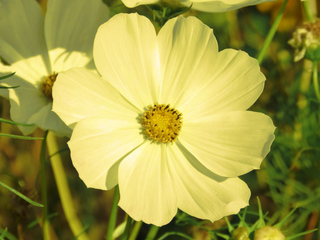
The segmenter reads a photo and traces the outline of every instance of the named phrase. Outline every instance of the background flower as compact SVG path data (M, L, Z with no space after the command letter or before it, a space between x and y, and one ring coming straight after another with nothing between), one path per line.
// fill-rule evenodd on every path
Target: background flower
M178 0L173 1L176 2L180 2L184 5L190 7L192 4L192 8L200 11L209 12L224 12L236 9L247 6L259 4L266 2L275 1L273 0L194 0L190 1ZM158 0L123 0L123 2L126 6L131 8L135 7L139 5L152 4L160 2L162 2ZM170 2L170 0L169 1L166 2Z
M134 219L161 226L170 222L179 208L192 216L213 221L237 212L248 203L250 192L245 183L237 177L259 167L263 159L269 151L274 137L274 127L270 118L263 114L246 111L256 100L262 92L265 79L256 60L250 57L244 52L228 49L218 53L218 46L211 29L194 17L185 18L181 17L169 20L157 35L151 22L144 17L134 14L118 14L100 27L95 38L94 49L94 58L96 66L102 78L96 74L81 68L75 68L59 75L53 91L54 102L53 109L70 127L75 127L69 145L73 162L80 176L88 187L108 190L119 184L120 192L120 206ZM155 143L142 134L143 129L139 120L148 106L157 102L167 104L183 113L183 125L177 141L171 144Z
M53 0L49 0L45 18L39 6L35 0L0 0L0 56L12 67L0 67L1 74L5 75L10 72L16 72L16 74L5 83L9 85L19 85L20 87L10 91L11 117L14 121L26 123L36 123L35 127L19 127L24 134L28 134L34 131L37 126L43 129L51 130L60 135L69 135L71 131L60 119L55 113L51 111L53 100L43 94L43 80L51 74L58 73L77 66L93 68L92 59L92 46L95 33L99 25L108 19L108 8L99 0L88 1L84 0L75 1ZM4 96L9 96L3 89L0 93Z

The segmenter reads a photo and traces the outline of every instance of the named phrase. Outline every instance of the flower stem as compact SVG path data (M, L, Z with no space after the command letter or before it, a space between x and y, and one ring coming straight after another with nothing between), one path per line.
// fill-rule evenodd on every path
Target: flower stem
M119 189L118 185L115 187L113 200L111 208L111 212L110 214L108 226L106 240L111 240L113 239L112 236L115 228L117 216L118 205L119 199Z
M81 223L77 217L75 210L73 206L70 190L67 181L66 175L63 166L60 154L55 154L59 149L57 144L56 139L53 133L49 132L47 139L47 143L49 154L51 157L51 163L55 179L60 197L63 209L68 223L74 235L79 240L89 240L88 236L83 231L83 227ZM80 235L78 234L83 233Z
M261 65L262 61L269 46L275 34L278 27L283 16L284 11L287 4L288 0L285 0L282 5L276 18L269 32L262 48L257 58L260 65Z
M129 235L132 223L132 219L128 214L127 216L127 220L125 229L123 234L122 235L121 240L127 240Z
M154 225L151 225L150 229L145 240L153 240L156 236L159 229L160 228Z
M43 234L44 240L48 240L50 239L50 235L48 217L48 210L47 191L46 171L46 140L48 132L49 131L45 131L41 147L40 155L41 175L41 187L42 195L41 193L42 199L43 209L42 220L43 226L42 224L43 230Z
M305 11L308 21L313 22L314 20L311 13L309 0L305 1L302 1L302 3L304 7Z
M136 222L133 228L129 238L128 240L136 240L136 238L139 232L142 225L142 221L138 221L140 222Z
M318 99L319 102L320 100L320 93L319 89L318 76L318 62L313 62L313 79L314 87L317 99Z

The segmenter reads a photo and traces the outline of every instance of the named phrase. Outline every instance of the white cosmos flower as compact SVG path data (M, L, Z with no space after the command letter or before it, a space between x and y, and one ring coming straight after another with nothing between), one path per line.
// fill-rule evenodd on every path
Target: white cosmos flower
M10 111L11 117L14 121L26 123L36 123L35 127L20 127L21 131L26 134L33 132L37 126L43 129L51 130L60 135L70 135L71 131L52 110L52 98L45 96L42 89L44 79L51 74L59 73L73 67L90 67L90 62L93 68L92 51L92 47L95 33L99 25L108 19L108 9L104 3L100 0L79 0L75 1L57 0L49 0L47 8L46 16L44 17L39 5L35 0L0 0L0 56L12 66L0 66L0 76L13 72L17 72L14 76L4 81L8 85L19 85L20 87L10 91L9 96L7 91L1 90L0 94L5 97L9 97L10 101L11 107Z
M276 0L122 0L125 5L130 8L132 8L138 6L138 5L153 4L161 2L180 2L184 5L188 7L192 6L193 9L206 12L224 12L241 8L246 6L255 5L267 2L274 1Z
M245 183L237 177L259 167L263 159L269 151L274 137L273 133L275 129L271 119L262 113L246 111L257 99L263 90L265 78L261 72L257 61L243 52L230 49L218 52L218 46L212 30L194 17L185 18L181 17L169 20L157 35L152 24L147 18L134 14L118 14L102 25L98 30L94 44L94 58L96 66L101 76L82 68L74 68L59 75L53 89L53 109L66 124L74 128L69 144L72 161L81 178L88 187L109 190L119 184L120 192L119 206L123 209L134 219L161 226L168 223L175 215L178 208L193 216L214 221L226 215L234 214L247 205L250 195L250 191ZM164 104L161 110L152 108L155 103ZM167 136L176 140L169 143L161 143L167 140ZM150 140L146 132L153 136L154 140Z

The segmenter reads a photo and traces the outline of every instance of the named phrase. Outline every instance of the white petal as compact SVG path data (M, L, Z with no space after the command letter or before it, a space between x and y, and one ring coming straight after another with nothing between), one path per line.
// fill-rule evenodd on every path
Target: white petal
M92 71L87 70L83 68L74 68L59 74L53 88L53 111L56 112L67 125L73 128L76 122L86 117L96 116L103 117L107 117L116 119L129 120L135 121L141 111L135 108L126 101L108 82Z
M82 120L77 124L73 131L71 139L68 143L71 150L71 156L73 163L81 178L88 187L107 190L113 188L118 182L118 166L121 160L129 153L140 145L144 141L143 137L140 133L140 124L121 120L112 120L105 118L90 117Z
M71 136L72 131L59 117L56 113L52 111L52 104L53 103L49 102L44 106L36 113L32 115L28 121L28 123L34 123L39 127L44 130L49 130L53 132L57 135L61 137L65 136L70 138Z
M132 8L133 8L139 5L153 4L159 2L159 0L124 0L122 1L127 7Z
M247 110L257 99L263 91L265 77L260 70L260 68L256 59L249 57L247 53L231 49L227 49L218 54L216 63L211 67L211 82L199 91L195 91L193 95L186 101L183 104L178 110L183 113L185 119L198 121L199 117L205 116L222 112Z
M106 5L100 0L80 0L76 1L54 0L50 0L48 3L45 21L45 32L46 40L49 51L51 63L53 67L53 71L59 72L64 71L73 67L83 67L87 65L92 58L93 46L94 37L99 26L101 24L108 20L109 16L109 11Z
M0 54L8 63L12 64L20 60L33 57L40 55L36 64L38 68L45 68L47 67L50 72L49 58L48 57L47 50L44 38L44 18L39 5L33 0L0 0Z
M246 184L241 180L237 178L224 178L214 174L204 167L186 150L180 151L174 143L168 150L168 155L173 169L171 173L174 178L173 182L178 202L178 208L195 217L202 219L208 219L213 222L220 219L225 216L238 213L240 209L248 205L250 195L250 191Z
M245 111L235 112L223 113L200 119L194 122L184 122L183 128L179 136L179 140L185 148L189 150L203 165L216 174L225 177L236 177L246 173L254 169L258 169L262 161L270 150L270 147L274 139L274 132L275 128L270 118L264 114L260 113Z
M134 14L117 14L106 23L100 26L97 33L94 44L94 60L97 68L101 75L106 79L124 96L137 107L141 109L152 104L158 100L159 82L158 83L159 61L155 30L151 22L145 17Z
M259 4L266 2L275 1L273 0L194 0L190 1L182 1L182 5L183 4L189 7L193 3L192 8L200 11L209 12L224 12L236 9L247 6Z
M54 131L57 135L62 136L71 136L71 131L61 120L56 114L51 111L52 105L49 99L47 99L38 87L22 79L17 76L13 76L14 78L14 83L20 86L14 89L11 89L9 93L10 105L10 113L12 120L18 122L31 124L35 124L35 126L27 127L18 127L24 135L29 134L34 131L37 126L45 130L50 130Z
M215 65L218 52L218 46L212 30L195 17L180 17L168 21L160 31L158 35L158 40L160 56L160 67L162 75L161 103L169 103L180 110L179 107L192 96L208 85L212 80L212 75L214 75L213 66Z
M119 206L127 212L131 217L137 221L141 220L146 223L161 226L170 222L175 215L177 211L176 195L169 165L167 154L166 146L162 144L154 144L149 141L141 146L129 155L120 163L119 172L119 177L120 199Z

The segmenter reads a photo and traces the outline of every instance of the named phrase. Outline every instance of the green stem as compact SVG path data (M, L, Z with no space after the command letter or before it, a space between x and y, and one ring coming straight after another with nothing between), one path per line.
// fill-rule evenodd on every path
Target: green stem
M106 240L111 240L113 239L112 236L115 228L117 216L118 205L119 199L119 189L118 185L115 187L113 200L109 220L107 232Z
M56 139L53 133L49 132L47 139L47 143L49 154L51 159L51 163L54 175L58 190L62 205L67 221L75 237L76 235L78 240L90 240L84 231L83 233L83 227L77 216L75 209L74 209L71 195L66 176L63 166L60 154L54 154L59 151L59 149L57 144Z
M125 229L123 234L122 235L121 240L127 240L129 235L132 223L132 219L128 214L127 216L127 220Z
M276 32L282 18L285 8L287 4L288 0L285 0L282 5L276 18L269 32L262 48L259 54L257 59L258 59L259 64L261 65L262 62L266 52Z
M156 236L159 229L160 228L154 225L151 225L150 229L147 235L145 240L153 240Z
M304 7L305 11L308 21L313 22L314 20L311 13L309 2L308 0L304 1L302 1L302 3Z
M317 99L318 99L319 102L320 100L320 93L319 89L318 76L318 62L313 62L313 79L314 87Z
M50 234L48 218L48 209L47 190L46 171L46 142L48 131L45 131L41 147L40 158L41 172L41 185L42 195L41 193L42 198L43 210L42 214L43 234L44 240L49 240L50 238Z
M136 240L136 238L139 232L142 225L142 221L138 221L140 222L136 222L133 228L129 238L128 240Z

